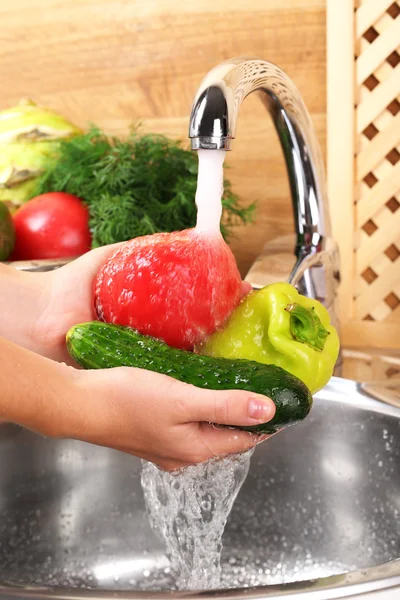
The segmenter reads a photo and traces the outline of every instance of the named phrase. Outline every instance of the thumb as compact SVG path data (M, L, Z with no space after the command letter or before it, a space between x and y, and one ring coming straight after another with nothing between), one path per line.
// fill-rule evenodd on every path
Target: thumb
M187 407L186 415L182 415L186 422L206 422L223 425L233 425L250 426L268 422L272 419L275 414L276 407L272 400L264 396L245 391L231 390L221 391L205 390L191 386L191 390L189 394L187 389L185 395L185 403Z
M91 250L74 260L72 264L76 267L78 264L84 272L91 271L94 277L105 261L113 255L123 243L119 242L120 243L116 243L104 246Z

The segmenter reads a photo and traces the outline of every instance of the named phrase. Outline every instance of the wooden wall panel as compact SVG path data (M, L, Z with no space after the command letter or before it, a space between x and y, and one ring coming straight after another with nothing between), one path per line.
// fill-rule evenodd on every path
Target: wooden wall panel
M345 345L400 349L400 2L385 0L328 0L328 188L331 199L333 234L339 242L342 261L342 284L340 288L342 339Z
M278 64L291 76L301 91L313 118L321 145L325 148L325 0L173 0L111 1L107 0L0 0L0 107L11 105L23 97L30 97L61 112L82 126L92 120L111 133L124 134L132 120L144 120L146 129L186 139L189 113L193 96L203 75L218 62L234 56L249 55L267 59ZM268 240L292 231L292 221L289 188L280 149L271 122L256 98L249 98L244 104L238 127L238 138L228 158L229 174L235 190L247 202L258 200L257 222L253 226L239 229L232 244L243 274Z

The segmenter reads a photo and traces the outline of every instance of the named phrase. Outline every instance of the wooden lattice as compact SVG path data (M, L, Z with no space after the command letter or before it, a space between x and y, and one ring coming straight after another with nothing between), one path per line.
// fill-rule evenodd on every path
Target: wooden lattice
M340 302L344 342L349 345L368 345L400 348L400 15L400 0L328 0L328 181L334 235L339 243L342 259L342 279Z

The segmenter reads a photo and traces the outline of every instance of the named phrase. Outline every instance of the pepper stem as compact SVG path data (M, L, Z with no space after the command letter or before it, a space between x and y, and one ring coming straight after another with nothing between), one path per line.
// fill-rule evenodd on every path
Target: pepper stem
M290 313L290 330L293 337L296 341L303 343L318 351L322 351L329 333L325 328L316 314L314 308L309 309L295 303L289 305L284 309Z

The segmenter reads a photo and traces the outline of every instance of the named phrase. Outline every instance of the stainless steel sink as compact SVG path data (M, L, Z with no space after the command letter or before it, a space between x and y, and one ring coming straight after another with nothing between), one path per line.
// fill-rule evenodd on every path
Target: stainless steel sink
M311 414L302 424L289 428L258 447L253 457L250 472L231 513L224 536L223 565L223 594L234 597L303 598L322 599L348 597L355 593L381 591L379 598L400 598L400 549L400 408L366 396L354 382L335 379L317 396ZM146 518L140 481L141 461L124 454L74 441L45 439L14 426L3 424L0 428L0 572L0 597L113 598L116 594L124 598L165 597L167 591L174 589L174 577L160 541L153 535ZM178 596L199 596L197 592L174 592Z

